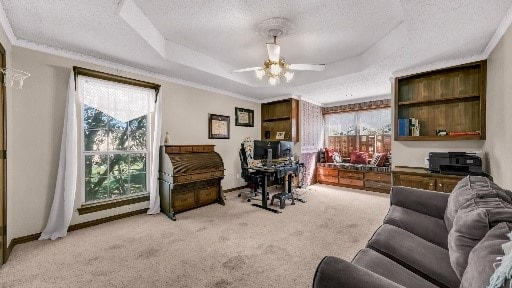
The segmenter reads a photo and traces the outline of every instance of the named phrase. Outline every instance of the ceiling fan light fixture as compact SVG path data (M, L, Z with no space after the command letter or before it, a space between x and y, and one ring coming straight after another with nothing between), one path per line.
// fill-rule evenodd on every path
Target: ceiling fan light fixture
M285 78L287 82L289 82L293 79L294 73L295 72L286 71L283 75Z
M279 78L277 77L271 76L273 77L268 77L268 83L272 86L274 86L278 84L279 82Z
M275 64L271 64L270 67L269 72L274 75L278 76L281 72L282 70L281 66L277 63L273 63Z
M265 74L265 71L262 69L258 69L260 70L255 70L255 74L257 78L261 80Z

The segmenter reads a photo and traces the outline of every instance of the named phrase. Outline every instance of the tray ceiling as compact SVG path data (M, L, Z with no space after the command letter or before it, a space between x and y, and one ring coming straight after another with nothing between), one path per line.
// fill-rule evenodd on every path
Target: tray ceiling
M394 73L416 67L482 55L501 23L506 20L512 0L481 1L405 1L387 0L365 1L322 1L318 0L306 1L283 0L270 2L225 0L213 1L187 0L152 0L95 0L83 1L1 0L8 25L16 40L13 45L48 48L124 65L215 90L260 101L293 95L324 105L370 97L388 97L391 92L390 78ZM284 17L293 23L294 32L277 42L281 47L281 54L290 63L328 64L323 72L297 71L292 82L273 87L258 79L251 72L234 74L229 70L262 65L267 56L265 44L271 40L259 36L255 25L271 17Z

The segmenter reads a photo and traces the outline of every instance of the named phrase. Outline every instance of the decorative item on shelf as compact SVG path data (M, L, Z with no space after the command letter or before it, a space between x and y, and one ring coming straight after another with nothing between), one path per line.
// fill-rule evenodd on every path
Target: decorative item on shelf
M439 136L445 136L447 135L447 131L444 129L437 129L436 131L436 135Z
M452 131L454 132L449 132L448 135L453 136L470 136L481 135L480 131Z
M271 131L268 131L268 130L264 132L265 136L265 139L270 139L271 133Z
M254 111L250 109L246 109L237 107L235 107L235 126L255 127L254 126Z
M219 115L215 114L208 114L208 138L211 139L229 139L230 137L230 117L228 116Z
M32 74L30 74L24 71L11 68L0 68L0 71L3 75L3 84L6 86L12 87L13 86L18 89L22 89L23 83L24 80Z
M283 131L281 132L277 132L276 135L276 139L282 140L285 139L285 132Z
M169 133L167 132L166 133L165 138L164 140L164 144L166 145L170 145L171 143L169 142L171 142Z

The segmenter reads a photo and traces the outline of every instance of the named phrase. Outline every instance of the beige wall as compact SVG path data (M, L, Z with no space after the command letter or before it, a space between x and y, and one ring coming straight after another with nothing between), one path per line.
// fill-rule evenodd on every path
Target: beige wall
M489 57L487 65L487 140L484 146L484 151L488 155L490 167L490 173L498 185L508 189L512 189L512 148L512 61L512 25L504 35Z
M63 122L68 79L73 65L162 84L163 103L162 134L169 131L172 144L215 144L215 150L222 156L226 171L222 186L226 189L242 186L246 183L236 176L240 174L240 163L238 157L238 151L242 139L248 136L258 138L260 133L260 104L203 90L119 71L66 58L47 54L23 48L14 47L12 53L13 62L16 67L32 74L25 82L23 90L14 90L10 100L8 120L10 124L8 130L9 163L8 188L8 242L14 238L41 232L45 226L53 198ZM208 140L207 117L208 113L231 116L231 138L226 140ZM136 204L79 216L76 212L73 216L71 224L79 223L147 207L149 203ZM236 106L255 110L255 128L234 126L235 117L234 112ZM75 207L80 205L81 194L76 196Z

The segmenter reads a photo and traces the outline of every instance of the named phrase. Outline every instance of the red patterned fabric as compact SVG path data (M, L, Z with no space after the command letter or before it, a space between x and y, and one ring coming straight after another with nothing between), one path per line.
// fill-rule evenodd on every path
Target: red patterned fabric
M326 163L334 163L333 156L333 155L336 151L335 149L325 148L324 150L325 155L325 159Z
M368 162L368 157L366 152L353 151L351 154L350 161L351 164L367 164Z

